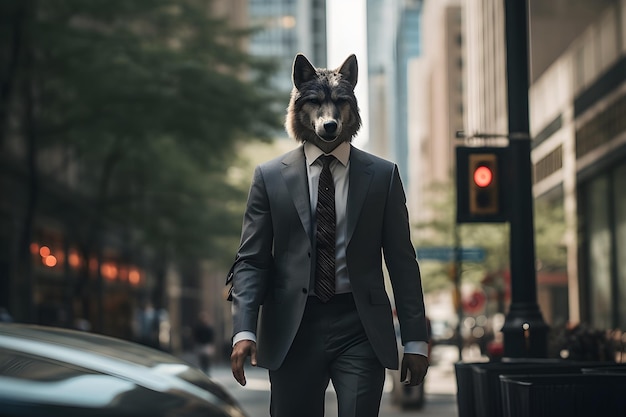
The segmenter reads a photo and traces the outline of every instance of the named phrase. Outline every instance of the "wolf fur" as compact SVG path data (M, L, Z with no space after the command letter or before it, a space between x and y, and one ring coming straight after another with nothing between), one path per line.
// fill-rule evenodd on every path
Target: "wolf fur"
M332 70L321 68L315 68L304 55L298 54L295 58L293 66L293 87L287 113L285 126L289 136L300 142L310 141L326 153L330 153L334 149L342 142L351 142L361 126L361 120L357 100L353 90L357 83L358 71L357 60L354 54L349 56L339 68Z

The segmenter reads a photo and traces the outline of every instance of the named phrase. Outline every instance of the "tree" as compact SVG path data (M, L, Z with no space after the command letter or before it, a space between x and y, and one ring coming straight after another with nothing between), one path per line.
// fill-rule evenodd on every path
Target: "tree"
M22 225L18 276L30 276L28 247L32 239L33 219L43 209L63 218L82 248L83 258L100 257L106 233L126 236L131 244L150 247L156 259L184 259L219 255L224 238L238 233L233 204L241 199L241 190L229 185L226 176L237 143L254 139L267 139L280 125L275 103L279 98L268 88L272 64L255 58L232 46L251 32L229 28L227 22L211 17L211 2L204 0L15 0L3 2L2 11L10 14L10 38L2 42L3 56L11 58L3 69L0 121L0 145L8 140L20 142L29 182ZM50 200L42 201L41 181L45 174L46 179L71 189L71 197L80 212L78 216L64 216L67 207ZM88 280L89 270L85 268L82 283Z
M566 247L564 242L566 231L564 212L564 207L562 201L542 199L535 201L535 216L536 248L537 271L565 271L567 268L567 254Z
M458 226L460 242L463 247L483 247L488 255L483 263L463 262L461 274L463 282L479 284L488 276L501 280L503 272L509 269L509 233L507 224L471 224L455 225L455 190L451 181L441 184L434 184L425 195L424 211L431 214L430 219L413 225L416 247L439 246L454 246L454 228ZM562 203L536 200L535 207L535 236L537 257L541 267L545 268L562 270L566 269L566 256L563 241L565 230ZM423 261L421 265L425 291L430 291L453 286L451 265L439 262Z

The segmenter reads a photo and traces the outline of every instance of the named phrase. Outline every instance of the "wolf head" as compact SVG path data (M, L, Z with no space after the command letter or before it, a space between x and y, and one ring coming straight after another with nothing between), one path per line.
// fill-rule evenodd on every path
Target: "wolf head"
M309 141L313 143L328 154L342 142L350 142L362 125L357 102L354 91L357 82L358 70L356 56L351 54L340 67L334 70L314 68L304 55L298 54L295 58L293 66L293 88L289 105L287 110L286 129L290 136L300 142Z

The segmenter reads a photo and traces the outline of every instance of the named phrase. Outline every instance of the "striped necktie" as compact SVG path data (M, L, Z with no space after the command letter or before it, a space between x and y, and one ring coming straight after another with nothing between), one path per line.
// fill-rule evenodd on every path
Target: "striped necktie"
M318 193L318 199L316 211L317 228L316 233L317 245L316 268L315 293L322 302L327 302L335 293L335 246L336 240L335 236L336 222L335 199L335 189L332 174L330 170L330 162L336 158L332 155L320 157L323 167L319 178Z

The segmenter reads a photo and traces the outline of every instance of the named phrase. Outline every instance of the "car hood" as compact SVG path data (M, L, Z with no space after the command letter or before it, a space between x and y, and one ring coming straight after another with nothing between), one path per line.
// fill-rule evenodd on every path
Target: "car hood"
M0 402L19 411L27 406L31 409L39 404L48 412L55 407L64 412L69 409L107 410L116 415L245 416L234 399L221 387L196 368L169 354L133 343L101 335L56 328L16 324L0 324Z

